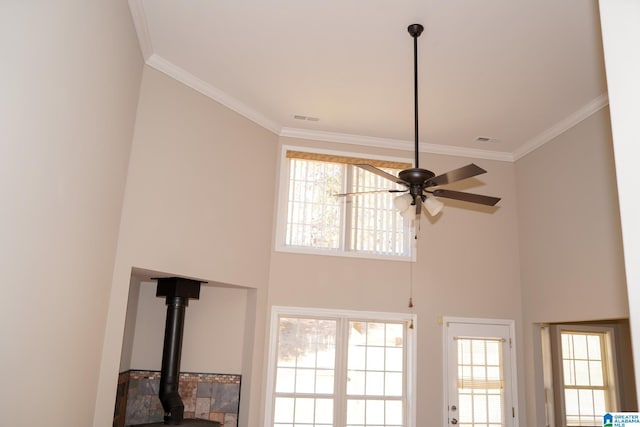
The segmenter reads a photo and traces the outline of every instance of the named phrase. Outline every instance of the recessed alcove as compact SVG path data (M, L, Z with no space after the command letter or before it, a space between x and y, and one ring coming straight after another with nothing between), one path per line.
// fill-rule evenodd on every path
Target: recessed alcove
M252 289L198 278L202 281L199 299L190 300L185 313L180 370L180 393L185 405L185 418L202 419L220 422L223 426L236 427L238 423L241 381L247 355L251 354L252 338L254 333ZM114 416L114 426L137 425L162 421L162 407L157 396L157 387L162 361L166 311L165 298L156 296L157 281L153 278L179 276L162 272L134 269L131 276L120 364L118 395Z

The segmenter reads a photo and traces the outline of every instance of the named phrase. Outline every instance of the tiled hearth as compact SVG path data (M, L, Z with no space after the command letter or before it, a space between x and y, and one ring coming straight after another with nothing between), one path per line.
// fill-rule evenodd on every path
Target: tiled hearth
M241 375L198 373L180 373L179 393L185 406L184 411L185 419L194 418L217 421L226 427L237 427L240 392ZM113 427L122 427L163 421L164 412L158 396L160 376L160 371L148 371L130 370L120 374L118 381L118 393L115 410Z

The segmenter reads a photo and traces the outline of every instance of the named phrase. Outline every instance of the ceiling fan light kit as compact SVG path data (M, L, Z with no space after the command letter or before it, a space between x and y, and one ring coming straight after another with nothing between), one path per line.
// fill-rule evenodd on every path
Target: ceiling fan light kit
M425 28L419 24L412 24L407 28L414 41L414 108L415 130L414 150L415 154L414 167L400 171L397 177L369 164L357 164L354 165L396 183L405 186L407 194L394 198L394 205L400 212L403 217L407 218L411 212L410 206L415 206L415 215L420 216L423 204L428 213L433 216L437 215L442 209L444 205L437 197L452 199L489 206L493 206L499 202L501 198L439 188L441 186L486 173L484 169L472 163L440 175L436 176L434 172L419 167L419 131L418 108L418 73L417 40ZM346 193L341 196L359 194L357 193ZM397 192L403 190L386 190L390 192Z

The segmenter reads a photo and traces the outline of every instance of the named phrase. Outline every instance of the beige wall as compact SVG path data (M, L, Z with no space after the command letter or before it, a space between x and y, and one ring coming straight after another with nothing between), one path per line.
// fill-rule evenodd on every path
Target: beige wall
M0 8L0 44L3 54L0 106L0 187L2 194L0 257L5 305L0 335L13 349L0 353L1 378L12 387L0 400L7 425L36 425L45 414L50 425L97 426L110 426L122 349L133 357L134 342L124 331L132 268L175 274L242 288L245 317L233 330L243 335L241 362L243 386L241 425L254 426L261 424L266 325L271 304L390 311L406 311L409 263L301 255L272 252L279 143L318 144L281 138L152 69L145 69L131 149L142 65L126 1L50 3L3 2ZM477 179L485 184L468 190L504 197L497 212L473 211L451 201L435 224L424 221L415 272L415 310L419 321L418 425L428 424L442 410L441 335L438 315L508 318L517 321L519 341L521 425L539 425L541 403L534 367L535 322L622 317L628 316L607 113L605 109L516 163L476 160L490 172ZM423 154L422 165L440 172L468 163L471 159ZM32 407L33 391L51 396ZM372 152L371 148L338 146L349 151ZM379 150L380 155L403 155L393 150ZM579 293L581 305L571 302ZM321 142L323 148L339 147Z
M126 174L142 69L142 62L126 0L70 1L60 2L3 1L0 7L0 50L3 56L0 77L0 264L3 305L0 327L0 375L3 385L0 401L3 425L34 426L44 422L52 426L88 426L92 423L101 352Z
M543 396L540 381L540 361L536 358L539 335L534 323L584 321L606 319L626 318L629 314L624 273L620 225L608 109L605 108L517 162L516 166L521 263L523 320L526 360L527 403L530 416L528 426L539 425L544 418Z
M131 362L134 344L135 342L136 322L139 302L140 290L142 279L132 274L130 280L124 329L123 333L122 348L119 368L119 372L124 372L131 369Z
M242 359L244 347L245 317L247 301L247 290L240 288L219 287L202 283L199 300L190 300L185 313L184 332L182 345L181 370L187 372L199 372L237 374L242 373ZM125 369L150 370L161 370L166 313L165 298L156 297L156 282L145 282L135 287L139 292L134 301L137 309L132 313L128 313L127 324L132 323L134 327L130 363Z
M440 173L474 162L490 172L466 183L464 190L503 197L496 212L448 201L441 215L432 223L423 215L417 262L414 267L414 311L418 318L417 426L432 425L440 420L443 405L442 348L442 327L438 323L438 316L478 317L512 319L520 324L521 295L520 291L514 167L512 163L425 154L421 156L421 166ZM269 286L269 306L278 305L398 312L407 312L411 263L274 252L271 258ZM296 140L283 138L281 142L287 145L298 144L355 152L412 158L412 153Z
M252 420L259 415L259 379L254 387L254 375L261 376L263 329L266 312L266 294L269 266L271 233L275 195L274 188L277 138L270 132L163 74L148 67L144 70L124 203L101 370L99 393L94 426L110 426L115 396L115 379L119 368L130 278L133 267L161 274L177 275L247 289L245 323L226 325L244 339L241 359L243 376L241 422L245 425L257 425ZM217 360L214 354L204 370L214 369ZM255 335L256 323L261 332Z

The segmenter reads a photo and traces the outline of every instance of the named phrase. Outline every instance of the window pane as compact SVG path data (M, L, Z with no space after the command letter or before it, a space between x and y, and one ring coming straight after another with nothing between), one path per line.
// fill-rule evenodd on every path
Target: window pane
M602 345L600 336L589 335L587 338L588 342L588 352L590 360L602 360L601 353L601 345Z
M486 344L484 340L480 340L474 339L472 342L472 349L473 365L485 365L485 354Z
M385 404L386 405L385 412L385 424L388 426L403 426L403 407L401 401L386 401Z
M315 423L322 424L333 425L333 400L329 399L316 399L315 418Z
M393 200L396 194L385 192L362 195L352 200L350 213L352 218L351 241L351 250L387 254L407 254L409 249L409 242L406 238L403 219L400 214L393 206ZM404 189L403 187L392 183L381 177L357 167L352 167L351 179L354 184L353 191L360 192L373 191L383 189ZM395 176L400 171L391 169L382 169Z
M399 324L386 324L386 337L385 335L386 342L386 346L391 347L403 347L403 335L404 333L403 326Z
M602 415L607 412L606 408L605 391L603 390L593 390L593 396L594 414L598 415L598 414Z
M582 386L586 386L590 385L589 372L589 362L582 360L577 360L574 362L575 368L575 373L576 377L575 381L576 385Z
M403 372L403 348L393 348L386 348L385 367L384 367L386 371L390 371Z
M366 346L350 346L349 350L348 361L348 365L349 369L355 369L364 370L366 367Z
M565 410L567 417L568 422L570 416L574 416L579 414L578 390L574 389L565 389Z
M294 391L295 387L295 376L296 372L295 369L287 368L278 368L276 378L276 392L286 393L290 393Z
M344 165L325 162L296 159L289 159L289 173L290 177L289 188L288 218L285 241L287 245L337 249L340 243L341 201L332 195L342 192L342 185L345 169Z
M349 399L347 402L347 425L351 426L358 425L364 425L365 421L365 400L355 400Z
M384 370L385 364L385 349L382 347L367 347L366 368L368 370Z
M387 372L385 376L385 383L384 396L403 396L403 375L400 373L391 373Z
M384 394L384 374L381 372L366 372L366 379L365 394L370 396L373 395L380 396Z
M275 399L274 416L274 421L277 423L289 423L293 422L294 408L295 400L292 398L279 397Z
M334 390L334 370L317 370L316 373L316 381L315 383L316 387L315 392L322 394L332 394Z
M572 334L573 342L574 359L588 359L587 347L587 343L586 336L581 334Z
M368 252L375 254L409 256L411 248L410 233L398 211L393 206L393 198L397 195L386 192L366 194L355 197L335 197L335 194L349 192L363 192L388 189L404 189L404 187L355 166L343 163L338 158L334 164L329 157L325 161L296 158L288 158L288 196L286 208L285 245L342 251ZM383 169L396 176L400 169ZM347 223L351 229L346 230Z
M602 361L590 361L589 364L590 380L590 384L594 386L604 386L604 378L602 370Z
M294 417L295 423L313 423L315 414L314 407L314 399L310 398L295 398L295 415Z
M330 427L335 425L334 420L347 420L347 427L404 427L406 390L404 337L406 324L401 322L339 320L281 317L278 324L277 355L275 374L273 417L273 427ZM346 349L346 366L356 366L360 369L347 369L346 375L337 373L336 354ZM341 403L334 400L344 396L345 389L348 396L356 397ZM336 332L344 329L350 332L345 336ZM346 384L336 384L337 379L346 379ZM342 344L335 341L340 336L345 340Z
M380 323L366 322L367 330L367 346L385 346L385 324Z
M366 400L366 425L383 425L384 421L384 412L385 406L384 401L378 400Z
M502 371L502 352L503 340L498 339L470 338L462 338L457 338L458 356L458 411L460 426L479 427L501 427L504 417L504 389Z
M298 393L313 393L315 388L315 371L308 369L298 369L296 373L296 382L295 391Z
M349 374L347 386L347 394L352 395L365 395L365 373L362 371L349 371Z
M603 365L604 359L603 354L605 333L593 332L584 332L562 331L561 336L563 344L562 350L565 405L566 421L568 425L582 425L589 426L600 425L602 413L611 408L606 408L606 396L607 392L605 374Z

